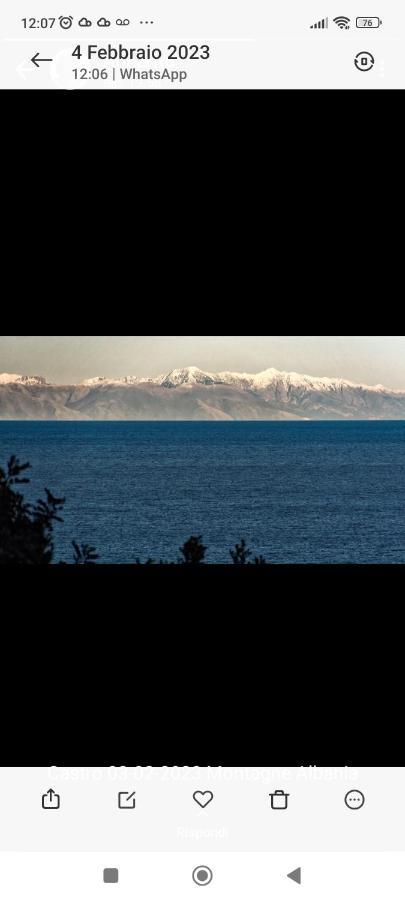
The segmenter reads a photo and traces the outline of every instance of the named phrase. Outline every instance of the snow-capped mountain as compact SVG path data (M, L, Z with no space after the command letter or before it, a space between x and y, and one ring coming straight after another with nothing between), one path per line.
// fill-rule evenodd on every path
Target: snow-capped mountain
M284 372L270 368L255 375L230 372L220 372L216 379L223 383L231 384L238 387L259 390L266 390L270 388L276 388L288 391L295 389L327 391L340 391L345 388L355 388L381 392L386 389L380 385L372 387L351 382L347 380L304 375L293 372Z
M80 384L82 386L91 387L100 386L117 385L124 386L126 385L131 386L141 384L161 384L163 380L164 376L160 376L157 378L151 378L139 377L134 375L130 375L124 377L113 379L102 376L97 376L93 378L83 380Z
M81 384L85 386L108 385L120 385L153 384L168 388L173 388L185 385L205 384L208 385L222 382L219 376L204 372L196 367L186 367L188 368L175 369L165 375L161 375L154 378L144 378L132 375L127 376L115 379L111 379L101 376L84 380Z
M190 367L172 370L168 375L163 377L159 382L161 386L168 388L174 388L186 385L212 385L220 383L219 376L205 372L196 367Z
M66 419L191 420L206 419L245 420L405 419L405 391L388 390L381 385L372 386L357 384L347 380L298 374L294 372L283 372L270 368L257 374L230 372L211 373L193 366L174 370L150 379L132 375L116 379L100 376L88 379L77 385L52 385L40 376L0 374L0 419Z
M123 378L115 379L110 379L103 376L98 376L93 378L82 380L81 385L88 387L94 387L104 385L117 385L122 384L135 385L140 383L140 379L136 376L128 376Z
M40 376L35 376L21 375L4 373L0 375L0 385L4 385L19 384L28 386L39 385L43 386L47 384L46 379Z
M168 374L158 376L154 378L143 378L134 375L113 379L101 376L84 380L81 384L85 386L153 384L168 388L175 388L183 386L225 384L241 389L258 390L266 390L270 388L287 391L294 389L328 391L340 391L345 388L355 388L381 392L387 390L381 385L371 387L366 385L356 384L347 380L303 375L293 372L284 372L271 368L257 374L240 373L227 371L218 373L207 372L193 366L171 370ZM392 391L387 393L397 393Z

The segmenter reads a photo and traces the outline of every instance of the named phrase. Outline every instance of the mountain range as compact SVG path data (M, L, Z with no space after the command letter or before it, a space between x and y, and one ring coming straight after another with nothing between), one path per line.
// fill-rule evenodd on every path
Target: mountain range
M152 378L142 378L135 376L117 379L110 379L98 376L73 385L58 385L49 383L41 376L0 374L0 419L7 420L307 420L405 419L405 392L388 389L381 385L371 386L353 383L347 380L303 375L292 372L281 372L272 368L256 374L230 372L210 373L194 367L175 369L168 374Z

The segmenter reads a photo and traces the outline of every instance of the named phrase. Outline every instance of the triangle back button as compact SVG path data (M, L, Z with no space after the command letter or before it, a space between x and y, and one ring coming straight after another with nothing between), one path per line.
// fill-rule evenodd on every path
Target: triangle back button
M300 885L302 884L302 870L303 869L299 868L293 871L294 872L289 873L287 877L291 880Z

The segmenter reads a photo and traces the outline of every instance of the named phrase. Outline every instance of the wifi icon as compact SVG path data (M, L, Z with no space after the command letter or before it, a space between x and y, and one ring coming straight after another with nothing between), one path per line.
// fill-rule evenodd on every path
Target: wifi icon
M340 30L349 30L350 26L350 18L344 16L340 16L333 19L334 23L338 26Z

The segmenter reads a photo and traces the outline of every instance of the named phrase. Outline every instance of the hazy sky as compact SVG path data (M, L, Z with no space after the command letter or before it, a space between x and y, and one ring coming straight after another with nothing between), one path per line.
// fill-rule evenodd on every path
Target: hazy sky
M180 336L0 336L0 372L43 375L49 380L58 383L73 383L92 376L118 377L130 374L150 376L168 372L172 368L194 365L210 371L231 370L255 373L270 367L309 374L341 377L370 384L382 383L388 387L405 389L405 336Z

